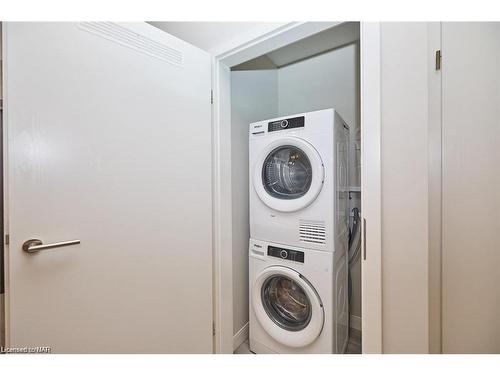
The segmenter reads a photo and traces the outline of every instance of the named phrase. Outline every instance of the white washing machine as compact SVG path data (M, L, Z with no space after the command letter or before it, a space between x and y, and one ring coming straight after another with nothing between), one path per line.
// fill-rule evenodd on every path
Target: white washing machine
M290 354L307 353L342 353L346 351L348 337L347 257L345 253L313 250L250 239L249 248L249 308L250 350L256 353L286 353Z
M272 119L250 124L249 145L250 195L250 238L313 249L332 251L336 248L347 246L348 230L348 170L349 128L333 108Z

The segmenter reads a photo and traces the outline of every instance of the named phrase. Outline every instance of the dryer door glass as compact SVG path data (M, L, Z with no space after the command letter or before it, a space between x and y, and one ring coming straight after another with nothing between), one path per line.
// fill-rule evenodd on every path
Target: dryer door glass
M270 152L264 162L262 170L262 179L265 190L273 197L281 199L295 199L301 197L306 194L311 185L312 177L312 170L310 161L305 152L294 146L286 145L277 148Z
M276 275L268 278L263 284L261 292L261 297L264 308L269 317L279 326L285 330L294 331L299 331L305 328L310 323L312 312L310 300L304 290L294 281L289 278L282 275Z

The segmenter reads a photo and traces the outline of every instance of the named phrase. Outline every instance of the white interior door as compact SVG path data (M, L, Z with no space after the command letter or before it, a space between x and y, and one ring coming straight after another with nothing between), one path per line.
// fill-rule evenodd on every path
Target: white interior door
M54 353L158 352L212 352L212 254L211 157L210 58L208 54L147 24L83 23L7 23L5 30L5 75L7 211L6 233L11 236L7 251L7 346L51 346ZM80 244L44 250L29 255L21 249L28 239L40 239L45 244L80 239Z
M442 305L443 353L500 353L500 127L500 23L483 23L442 23L442 50L443 60L442 71L443 147L442 198L442 265L443 301Z

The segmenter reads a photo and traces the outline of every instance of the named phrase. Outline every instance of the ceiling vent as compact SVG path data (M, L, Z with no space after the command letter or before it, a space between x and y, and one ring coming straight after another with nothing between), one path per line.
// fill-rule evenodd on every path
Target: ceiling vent
M181 66L183 62L183 53L176 49L133 31L116 23L110 22L80 22L79 28L93 34L114 42L142 53L175 65Z

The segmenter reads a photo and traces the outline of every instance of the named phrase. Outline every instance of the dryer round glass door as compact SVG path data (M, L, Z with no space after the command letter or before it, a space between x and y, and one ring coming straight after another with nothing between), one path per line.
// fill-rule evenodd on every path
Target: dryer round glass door
M320 156L313 146L300 138L288 137L273 142L264 149L257 161L254 168L254 187L259 197L267 206L278 211L289 212L299 210L311 204L320 192L324 179L324 167Z
M287 267L271 266L262 271L255 281L252 292L252 305L258 321L269 335L282 344L292 347L301 347L312 343L321 333L324 320L324 313L321 300L311 284L297 272Z
M262 172L262 182L267 193L276 198L283 199L295 199L304 196L310 188L312 177L312 169L310 161L305 152L294 146L287 145L278 147L271 151L263 163Z

